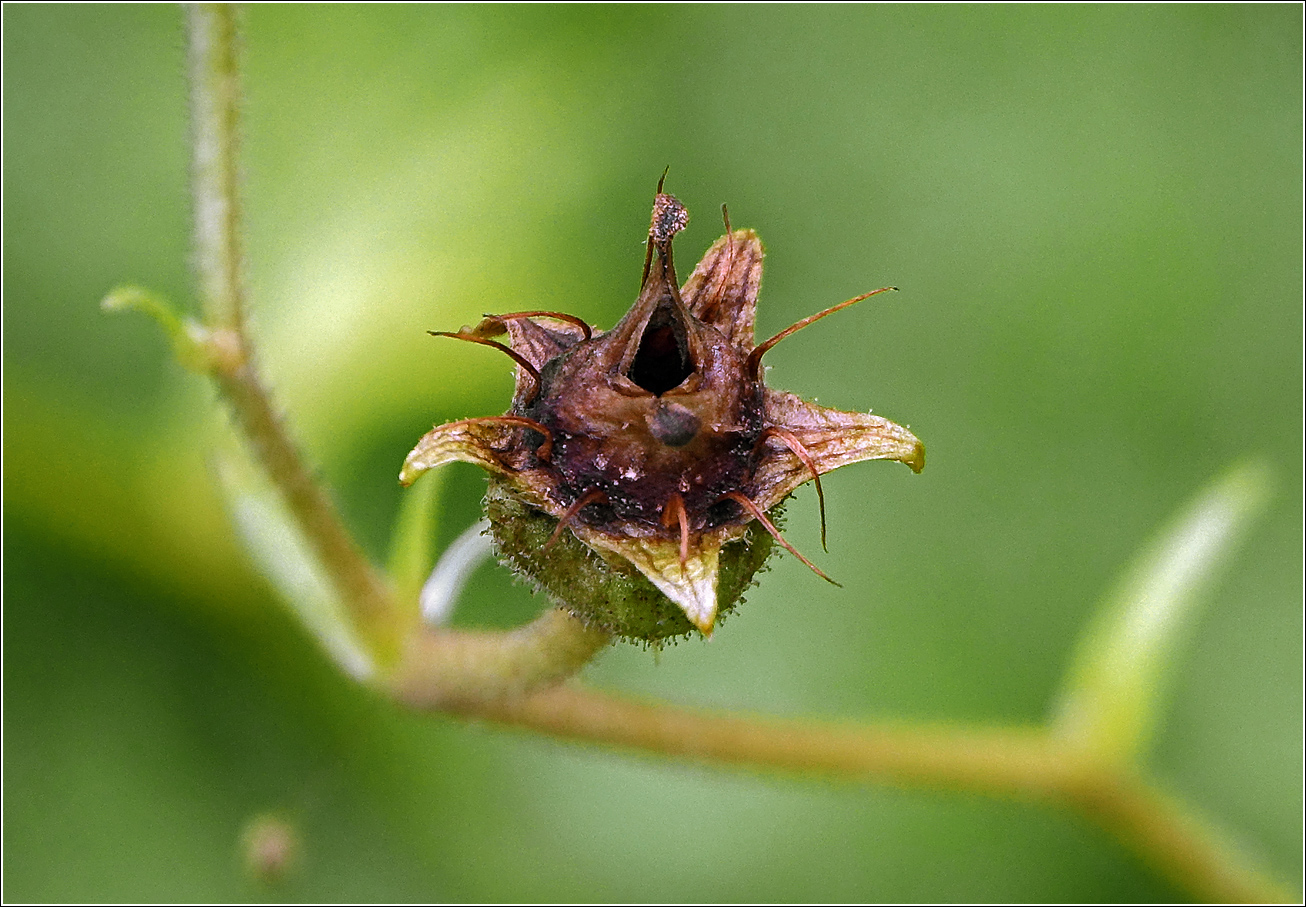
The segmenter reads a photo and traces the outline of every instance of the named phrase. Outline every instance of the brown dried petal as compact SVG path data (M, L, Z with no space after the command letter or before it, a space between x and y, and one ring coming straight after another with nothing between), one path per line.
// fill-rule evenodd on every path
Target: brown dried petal
M399 477L400 484L406 486L416 481L424 472L455 461L472 463L492 472L514 479L514 487L534 506L547 510L557 516L558 506L549 501L548 492L554 484L542 470L533 470L527 475L522 474L536 462L535 448L526 444L523 439L530 429L513 423L499 421L500 417L490 417L482 419L470 419L437 426L423 436L406 458Z
M720 238L711 246L681 289L682 298L694 317L720 331L728 341L745 355L753 349L755 312L760 286L764 253L761 242L756 233L749 229L741 229Z
M475 336L488 339L508 333L512 350L525 358L538 371L550 360L584 339L584 333L577 325L563 320L543 317L505 319L489 314L470 332ZM519 403L531 399L538 389L534 378L519 367L516 371L514 401Z
M538 369L543 367L548 361L585 338L579 327L566 321L536 317L532 318L515 318L506 321L506 327L514 350L520 353Z
M719 557L722 545L745 534L746 526L731 527L727 530L691 535L689 557L681 564L679 540L658 537L618 538L578 525L573 530L580 540L594 549L610 551L629 561L660 591L684 611L686 616L706 637L711 635L718 611L718 591Z
M924 465L924 444L909 430L886 419L874 415L839 411L804 401L795 394L767 389L765 397L766 423L790 431L809 453L821 475L844 465L864 460L881 459L898 460L919 473ZM771 450L760 462L754 477L755 486L754 499L763 510L770 508L812 477L811 472L796 455L786 449Z

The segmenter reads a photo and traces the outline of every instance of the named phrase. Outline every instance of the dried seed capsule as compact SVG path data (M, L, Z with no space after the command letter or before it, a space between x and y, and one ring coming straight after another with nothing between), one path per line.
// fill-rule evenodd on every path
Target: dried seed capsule
M441 425L422 438L405 462L400 481L408 485L426 470L455 459L475 462L493 473L486 509L502 556L571 612L624 638L655 641L697 630L709 636L719 616L734 606L777 541L823 575L783 540L768 517L796 487L844 464L867 459L896 459L920 471L925 449L911 431L879 417L827 409L763 386L760 356L783 337L856 299L814 316L757 346L752 330L764 253L751 230L730 231L713 245L682 288L677 284L671 242L688 221L683 205L659 189L653 209L641 291L632 308L610 332L598 333L571 316L534 312L489 317L474 329L446 335L499 346L489 338L506 333L519 366L513 404L508 414Z

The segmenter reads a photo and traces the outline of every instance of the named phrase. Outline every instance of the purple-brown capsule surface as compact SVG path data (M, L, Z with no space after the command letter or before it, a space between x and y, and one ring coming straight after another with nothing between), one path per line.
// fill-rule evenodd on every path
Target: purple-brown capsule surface
M450 459L476 462L495 475L486 507L501 554L576 615L623 637L654 640L697 630L709 636L720 614L734 605L771 549L772 536L797 556L766 515L802 483L842 465L866 459L895 459L921 470L924 447L910 431L878 416L827 409L764 386L760 358L776 341L856 299L805 320L759 346L754 344L753 325L763 259L762 245L752 230L731 231L714 243L682 287L677 284L671 242L688 221L685 209L673 196L657 192L641 289L633 306L611 332L599 333L573 317L539 311L489 316L474 328L447 335L501 347L519 363L513 405L505 416L465 420L434 428L410 453L399 478L405 484ZM491 339L507 333L510 348Z

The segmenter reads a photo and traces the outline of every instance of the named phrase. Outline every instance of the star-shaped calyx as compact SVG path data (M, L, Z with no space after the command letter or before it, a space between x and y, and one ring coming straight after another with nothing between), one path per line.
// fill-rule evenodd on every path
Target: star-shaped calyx
M399 480L406 486L427 470L456 459L476 463L493 475L486 508L501 554L575 614L620 636L654 641L696 629L709 636L720 614L733 606L776 540L823 577L820 571L782 539L767 515L800 485L815 479L825 522L819 475L868 458L899 460L919 472L924 462L924 446L908 429L874 415L832 410L764 386L760 358L783 337L874 292L826 310L755 346L753 332L764 251L753 230L730 230L713 244L683 286L677 286L671 240L688 223L685 207L660 189L655 199L640 294L615 328L601 334L578 318L550 312L519 312L485 317L475 328L441 334L501 348L518 362L513 406L505 415L452 422L427 432L405 461ZM493 339L506 333L510 346Z

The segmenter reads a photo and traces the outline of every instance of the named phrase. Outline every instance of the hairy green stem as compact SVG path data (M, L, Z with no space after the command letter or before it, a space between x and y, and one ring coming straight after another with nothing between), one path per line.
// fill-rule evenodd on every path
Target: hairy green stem
M245 359L229 370L217 371L214 376L257 461L274 484L326 574L350 610L359 633L369 645L374 659L382 666L394 662L402 646L402 637L417 620L415 607L405 616L397 606L383 577L365 557L341 521L333 503L309 471L275 410L252 365Z
M244 318L243 256L241 252L238 131L240 97L238 11L231 4L192 4L187 6L191 97L195 250L205 322L212 329L224 329L243 334Z
M1223 902L1298 902L1297 896L1271 878L1211 825L1122 766L1070 745L1048 729L1025 729L840 725L704 712L629 699L573 686L553 688L525 699L477 703L468 708L452 704L453 711L555 736L699 762L840 778L855 781L968 790L994 796L1040 799L1070 807L1089 816L1135 851L1174 883L1204 900Z
M1218 903L1301 903L1301 898L1286 885L1278 883L1265 866L1224 834L1216 824L1198 815L1185 804L1161 791L1153 784L1118 765L1104 765L1098 774L1089 776L1082 787L1067 792L1067 799L1112 833L1176 885L1191 892L1200 900Z
M611 642L611 634L590 627L563 611L551 608L529 625L507 632L484 632L428 630L411 637L404 655L391 680L391 691L398 700L414 708L436 709L474 714L483 709L491 710L572 676L600 650Z
M396 658L406 626L385 582L361 553L291 439L253 365L253 348L244 331L244 296L239 194L238 138L239 128L239 14L228 4L199 4L188 7L190 46L196 258L212 376L259 463L280 492L330 578L351 610L361 635L372 645L377 661L384 664Z

